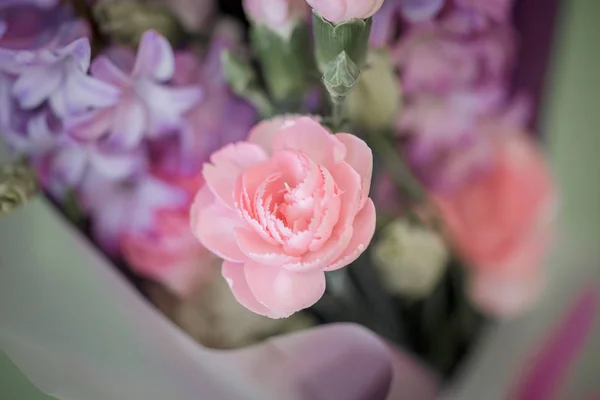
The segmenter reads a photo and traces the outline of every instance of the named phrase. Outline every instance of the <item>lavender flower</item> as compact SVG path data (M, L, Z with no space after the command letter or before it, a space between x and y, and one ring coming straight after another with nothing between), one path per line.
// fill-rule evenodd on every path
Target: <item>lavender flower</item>
M4 48L0 49L0 71L16 77L10 93L17 99L21 107L25 109L35 109L47 101L56 115L62 118L71 113L82 111L88 107L103 105L115 98L119 93L110 86L86 75L90 62L91 53L89 41L85 36L87 32L87 25L81 21L71 21L61 25L54 38L40 48L34 49L17 50Z
M176 85L198 84L202 86L206 96L185 114L179 140L179 148L175 149L162 160L172 168L188 172L197 171L212 153L226 144L244 139L256 118L256 112L250 105L233 95L229 90L223 74L220 59L220 55L223 50L235 45L227 36L221 35L214 39L202 65L192 53L178 53L175 59L176 72L173 80Z
M96 57L92 65L91 70L94 77L119 90L119 96L97 106L92 110L71 118L67 119L67 130L74 137L85 140L95 140L103 138L112 147L127 149L136 148L144 138L157 138L175 131L182 126L182 114L191 108L201 99L202 92L198 86L171 87L166 84L174 75L174 57L172 49L167 40L154 31L148 31L143 36L133 66L123 65L119 66L107 56ZM126 56L120 63L127 64Z

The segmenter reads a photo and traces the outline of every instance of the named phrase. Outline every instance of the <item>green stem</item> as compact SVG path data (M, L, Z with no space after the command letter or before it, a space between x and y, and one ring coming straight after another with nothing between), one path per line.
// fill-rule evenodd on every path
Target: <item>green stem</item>
M275 113L275 108L272 103L267 96L263 91L257 88L248 89L245 93L239 94L251 103L255 107L262 118L267 118L273 116Z
M334 128L336 131L340 130L343 120L343 103L345 98L332 98L332 121Z
M386 135L381 133L376 133L368 138L373 149L380 157L391 176L399 187L414 203L421 204L427 200L426 192L417 179L413 175L398 153L396 147Z

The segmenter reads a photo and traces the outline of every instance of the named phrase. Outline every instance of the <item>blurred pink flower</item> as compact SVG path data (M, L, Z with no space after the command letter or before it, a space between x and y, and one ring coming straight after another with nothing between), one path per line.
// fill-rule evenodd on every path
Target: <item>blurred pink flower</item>
M176 131L182 124L182 114L191 108L201 99L202 93L201 89L195 86L183 87L171 87L165 84L174 76L174 57L172 49L168 41L154 31L148 31L143 35L134 64L131 68L125 68L129 60L122 52L112 52L120 57L114 61L105 56L100 56L95 59L91 68L93 76L117 89L120 94L114 101L81 114L67 120L67 131L76 138L86 140L95 140L103 138L113 147L128 149L136 148L145 137L153 138Z
M191 210L192 231L209 250L224 258L222 273L230 285L237 300L253 312L275 318L286 317L317 302L325 290L325 272L341 268L355 260L367 247L374 233L375 225L375 207L368 196L372 170L372 152L363 141L349 134L332 135L317 122L307 117L281 117L258 124L251 132L248 141L228 145L212 155L210 164L205 164L203 171L206 185L197 195Z
M514 0L455 0L456 7L463 8L477 12L485 16L498 23L504 23L508 22L513 1Z
M536 296L540 279L540 264L549 242L550 224L554 216L555 196L551 175L543 159L524 133L513 130L496 139L492 168L450 192L432 194L432 198L437 206L445 223L450 238L474 272L471 296L478 306L490 313L504 315L516 313L529 306Z
M120 240L126 234L142 234L150 233L156 226L157 210L184 207L189 199L184 190L165 181L149 173L138 175L131 179L115 181L95 172L87 174L78 192L81 205L91 215L92 227L92 235L100 247L110 254L114 254L119 250Z
M422 146L427 146L457 143L461 140L477 134L478 122L480 118L499 109L504 100L502 88L498 86L481 87L476 90L456 90L445 96L441 96L433 94L418 94L409 99L397 122L397 131L403 136L417 137Z
M133 270L140 274L159 281L177 295L183 297L190 296L198 286L213 276L216 257L200 244L190 231L189 220L189 207L184 207L177 209L160 209L155 212L154 225L151 231L145 232L127 232L121 237L120 246L123 256Z
M307 19L309 14L309 9L305 0L243 0L244 9L250 20L257 24L263 25L285 37L289 37L295 24L299 21L303 21Z
M503 85L514 59L514 38L511 30L500 27L480 37L470 38L466 40L454 37L437 26L429 25L421 25L413 28L398 44L393 51L394 59L401 72L401 79L403 90L409 94L416 92L431 92L446 94L454 90L476 87L480 85L487 86L492 83Z
M383 0L307 0L308 4L320 15L331 22L337 23L353 19L365 19L374 15L382 6L384 2Z

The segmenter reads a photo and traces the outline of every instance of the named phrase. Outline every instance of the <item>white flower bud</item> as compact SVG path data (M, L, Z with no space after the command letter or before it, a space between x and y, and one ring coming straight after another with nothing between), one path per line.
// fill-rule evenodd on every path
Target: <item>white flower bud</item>
M449 255L446 245L440 236L424 227L410 224L407 220L394 220L385 230L379 242L375 244L372 255L375 266L380 274L383 283L392 293L417 299L428 296L433 290L445 271Z

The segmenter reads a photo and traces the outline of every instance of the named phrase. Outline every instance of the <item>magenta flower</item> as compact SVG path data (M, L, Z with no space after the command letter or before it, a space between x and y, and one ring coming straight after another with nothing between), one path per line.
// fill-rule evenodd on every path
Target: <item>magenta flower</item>
M156 138L180 129L182 125L182 115L196 104L202 98L202 91L197 86L177 87L168 86L167 82L173 78L174 70L174 57L172 49L167 40L154 31L148 31L143 35L133 67L127 68L127 59L123 56L119 67L109 56L100 56L95 59L91 68L92 76L118 89L120 95L88 112L76 116L67 120L67 131L76 138L87 140L105 139L110 146L119 148L130 149L137 147L144 138Z
M185 191L175 186L169 184L149 174L138 176L131 180L117 181L109 179L97 173L89 173L85 178L79 191L82 204L89 213L92 220L92 233L99 245L106 251L113 254L118 251L121 238L127 234L145 234L151 232L156 225L156 214L158 210L183 207L188 200Z

